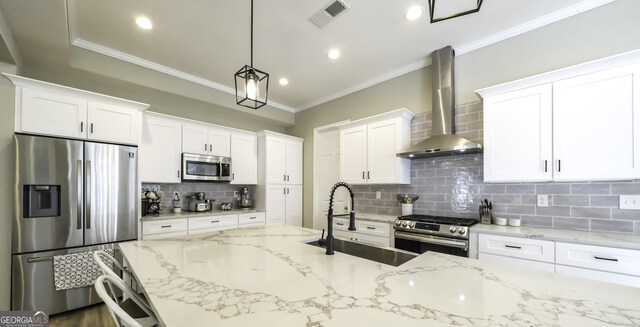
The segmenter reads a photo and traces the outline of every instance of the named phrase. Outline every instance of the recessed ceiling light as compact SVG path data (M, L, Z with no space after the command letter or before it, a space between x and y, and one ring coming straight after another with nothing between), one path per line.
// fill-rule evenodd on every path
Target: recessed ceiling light
M327 57L332 60L335 60L339 58L340 56L340 52L339 50L334 48L335 49L330 49L328 53L327 52Z
M412 21L416 20L421 17L424 12L424 10L421 6L415 5L414 5L407 10L405 17L407 20Z
M147 30L153 29L152 28L153 26L151 21L147 18L143 16L140 16L135 19L136 24L141 28Z
M279 84L283 86L284 86L288 85L289 81L285 78L281 78L279 81Z

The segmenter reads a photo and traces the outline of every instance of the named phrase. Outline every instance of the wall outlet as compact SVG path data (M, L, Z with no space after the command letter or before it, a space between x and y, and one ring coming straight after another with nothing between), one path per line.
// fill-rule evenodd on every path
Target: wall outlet
M548 207L549 205L549 196L547 195L537 195L537 206L540 207Z
M381 191L376 191L376 199L381 199Z
M640 210L640 195L620 195L619 198L619 208L621 209L634 210Z
M239 198L240 196L239 197L239 192L238 191L234 191L234 196L235 198Z
M172 199L174 201L179 201L181 200L179 194L179 192L173 192Z

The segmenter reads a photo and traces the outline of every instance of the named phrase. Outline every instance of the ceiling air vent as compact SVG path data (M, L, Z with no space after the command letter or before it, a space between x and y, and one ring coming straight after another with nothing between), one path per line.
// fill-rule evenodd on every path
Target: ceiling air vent
M350 7L343 1L338 0L333 2L332 2L327 6L309 18L310 21L320 28L322 28L335 19L338 15L342 13Z

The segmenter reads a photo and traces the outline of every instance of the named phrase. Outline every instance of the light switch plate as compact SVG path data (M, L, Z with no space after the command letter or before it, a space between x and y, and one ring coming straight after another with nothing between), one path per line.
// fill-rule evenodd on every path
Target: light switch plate
M640 195L620 195L619 198L619 208L621 209L634 210L640 210Z
M381 191L376 191L376 199L381 199Z
M537 195L537 206L540 207L548 207L549 205L549 196L547 195Z

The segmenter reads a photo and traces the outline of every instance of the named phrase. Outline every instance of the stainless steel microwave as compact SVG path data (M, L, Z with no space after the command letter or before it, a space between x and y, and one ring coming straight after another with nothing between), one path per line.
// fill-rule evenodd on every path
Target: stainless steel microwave
M231 181L231 158L227 157L216 156L187 153L182 153L182 181Z

